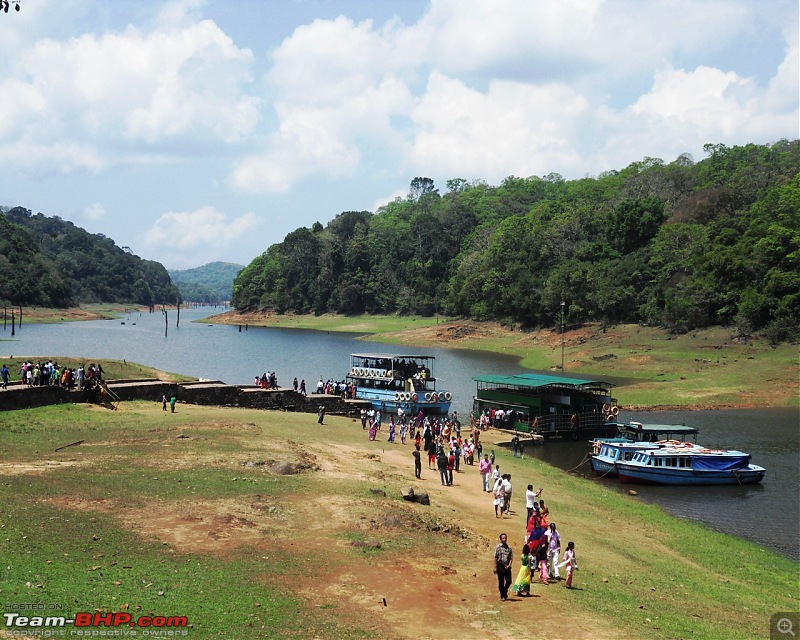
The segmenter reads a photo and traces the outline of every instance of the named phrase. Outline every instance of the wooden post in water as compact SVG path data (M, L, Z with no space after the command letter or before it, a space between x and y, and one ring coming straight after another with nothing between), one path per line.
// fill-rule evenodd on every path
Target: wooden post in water
M166 308L162 306L162 311L164 315L165 319L165 337L169 336L168 335L168 316Z
M7 309L4 305L4 331L6 331L7 317Z
M179 327L180 319L180 313L181 305L182 304L178 303L177 308L177 316L176 327Z
M20 304L19 309L18 329L19 327L20 329L22 324L23 312L22 307Z
M11 333L12 337L15 336L15 313L13 308L12 307L11 322L12 326L11 329Z

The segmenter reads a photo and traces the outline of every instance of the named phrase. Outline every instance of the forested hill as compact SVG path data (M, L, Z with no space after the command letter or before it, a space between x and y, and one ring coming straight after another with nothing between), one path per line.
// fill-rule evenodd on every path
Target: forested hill
M113 240L101 234L92 234L56 216L32 215L30 211L18 206L0 214L0 304L32 306L66 307L76 303L96 302L132 303L149 306L180 302L180 294L162 264L133 255L129 248L116 246Z
M496 320L528 327L558 326L563 300L568 326L588 321L649 323L680 332L716 324L736 324L743 333L762 331L772 340L798 339L800 319L800 142L783 140L774 144L737 146L706 145L707 158L695 163L686 153L668 164L654 157L593 177L567 181L557 174L526 178L509 177L496 187L480 181L448 180L444 194L428 178L414 178L408 197L387 204L376 212L343 212L327 224L295 230L250 263L234 282L233 305L240 310L269 309L277 312L442 314L484 320Z
M216 261L195 268L186 270L169 270L170 276L179 289L183 300L211 304L217 304L232 300L233 283L235 278L244 266L236 264Z

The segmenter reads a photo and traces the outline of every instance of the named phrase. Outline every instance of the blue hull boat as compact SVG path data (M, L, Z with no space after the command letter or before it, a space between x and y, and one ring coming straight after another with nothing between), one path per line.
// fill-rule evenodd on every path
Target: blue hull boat
M712 450L685 443L681 446L668 446L653 450L642 450L635 453L629 461L617 460L615 464L620 480L625 483L642 483L686 486L701 485L751 484L760 482L765 477L766 469L750 463L750 455L739 451Z

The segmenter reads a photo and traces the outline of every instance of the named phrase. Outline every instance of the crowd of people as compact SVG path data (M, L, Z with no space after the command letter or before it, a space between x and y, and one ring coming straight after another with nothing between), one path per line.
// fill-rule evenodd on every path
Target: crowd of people
M451 416L425 416L422 411L410 418L400 409L396 423L393 415L388 416L388 442L395 443L398 428L401 443L406 444L409 433L414 445L412 452L416 479L421 477L423 450L428 456L428 469L438 471L442 486L454 486L454 473L459 473L462 462L473 467L477 458L482 490L491 494L496 518L503 519L516 515L512 507L513 486L511 474L501 472L494 450L484 453L480 435L497 417L488 413L473 421L469 433L462 435L462 428L456 412ZM493 570L497 577L501 600L507 600L510 592L523 596L530 596L532 584L548 585L562 580L562 568L566 587L572 590L574 573L578 568L574 541L562 546L561 535L542 496L544 489L528 484L525 494L526 509L525 524L519 569L516 578L512 581L512 570L514 555L505 533L501 534L493 559ZM375 440L386 423L381 411L370 409L361 409L362 429L368 430L370 440ZM523 443L516 432L511 440L514 457L525 454Z
M59 365L58 363L51 360L46 362L25 360L20 366L19 375L20 382L28 387L51 386L61 387L71 391L75 389L80 390L89 390L94 389L100 385L104 372L100 363L96 367L93 362L88 368L81 364L77 369ZM7 388L11 378L11 371L5 362L0 369L0 378L2 378L2 388Z
M543 585L548 585L553 581L561 581L560 569L565 568L566 579L565 586L569 589L573 588L573 573L578 568L574 542L570 541L566 545L562 559L561 535L555 523L550 521L550 511L541 496L543 489L534 490L533 484L528 484L526 492L526 525L520 561L521 565L515 580L512 585L511 572L513 552L507 542L507 534L501 534L499 543L495 549L493 570L498 578L498 584L501 600L508 600L509 590L521 596L530 596L532 584L538 571L538 582ZM499 464L491 472L493 501L496 517L501 518L512 515L510 504L512 492L511 475L499 473Z

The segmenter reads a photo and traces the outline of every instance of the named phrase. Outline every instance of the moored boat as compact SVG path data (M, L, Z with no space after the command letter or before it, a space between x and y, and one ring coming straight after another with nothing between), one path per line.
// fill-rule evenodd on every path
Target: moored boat
M675 441L684 442L690 440L696 444L698 429L690 426L671 424L644 424L639 422L632 421L623 423L615 423L618 437L631 442L652 442Z
M683 442L680 446L668 446L651 450L640 450L634 453L630 460L617 460L615 464L620 480L624 482L675 485L699 485L750 484L759 482L765 477L766 469L750 463L751 456L745 452L730 450L713 450Z
M362 354L351 354L351 366L346 379L356 387L356 399L369 401L374 409L396 414L399 407L408 415L416 415L421 409L425 414L444 415L448 414L452 403L452 395L450 391L437 389L437 379L434 372L435 356L415 355L366 353Z
M597 475L608 477L617 477L617 470L615 463L619 460L627 461L631 459L636 452L643 450L659 449L663 445L647 442L632 442L622 438L610 440L598 440L592 441L593 450L590 456L590 463L593 470Z

